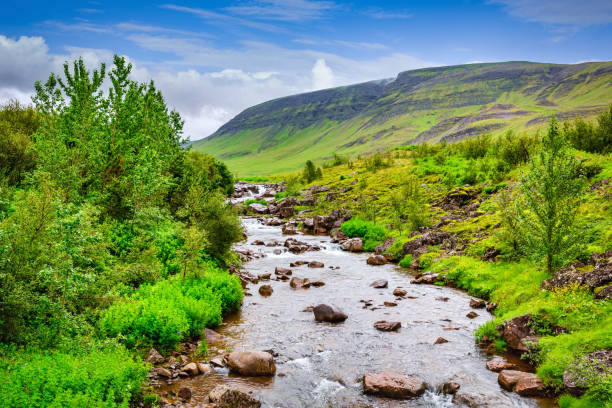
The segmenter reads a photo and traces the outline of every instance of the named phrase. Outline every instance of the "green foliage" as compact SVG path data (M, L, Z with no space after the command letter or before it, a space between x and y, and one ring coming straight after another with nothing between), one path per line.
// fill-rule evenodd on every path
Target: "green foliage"
M33 170L36 164L36 158L32 151L33 142L31 137L37 130L43 115L38 113L31 107L25 107L16 102L10 102L0 108L0 180L5 179L9 185L13 186L21 184L25 175L29 172Z
M410 254L408 254L404 256L399 263L399 267L400 266L407 268L411 267L413 261L412 259L412 255Z
M266 200L262 199L258 200L254 199L248 199L250 200L245 200L243 203L244 207L247 209L250 204L258 203L259 204L267 205L268 203ZM284 198L282 197L276 197L279 198ZM281 193L277 193L277 195L279 194Z
M566 122L564 126L563 132L565 136L575 148L589 152L604 153L612 152L612 104L609 109L598 117L596 125L586 122L581 117L572 123Z
M241 305L242 297L241 286L237 278L211 267L198 278L178 279L176 278L162 281L153 285L143 285L134 295L127 299L114 304L104 312L99 324L102 332L107 336L120 339L128 348L154 346L164 350L172 349L181 341L187 338L197 339L205 327L213 327L221 324L222 314L236 310Z
M303 172L303 178L307 184L312 182L315 180L322 178L322 172L320 168L317 168L311 160L308 160L305 165Z
M348 237L359 237L363 238L363 251L373 251L375 247L383 242L387 234L384 228L372 222L357 218L353 218L350 220L346 221L342 224L341 229Z
M572 154L567 151L564 139L558 129L556 119L552 117L547 135L544 139L542 151L532 161L529 171L522 175L520 187L521 194L517 220L517 224L524 240L524 251L537 259L543 259L549 273L575 257L579 250L581 234L578 228L577 212L584 188L584 181L579 171L579 163Z
M391 212L391 221L392 228L400 231L400 235L405 231L415 231L422 227L430 225L430 218L428 214L425 195L417 179L413 178L402 179L399 186L391 195L389 201L389 205Z
M122 347L112 343L88 346L78 351L46 351L35 349L20 351L4 346L0 348L0 377L4 380L0 381L0 397L3 406L8 408L41 407L98 407L102 408L117 407L128 408L142 397L143 387L147 380L149 370L142 362L138 362Z
M386 156L378 152L364 159L366 169L370 172L374 173L381 169L389 167L392 165L392 158L390 155L386 155Z
M527 134L528 133L517 134L511 131L508 131L495 142L494 147L495 155L505 162L513 166L525 163L527 163L540 146L540 140L537 134L533 135Z

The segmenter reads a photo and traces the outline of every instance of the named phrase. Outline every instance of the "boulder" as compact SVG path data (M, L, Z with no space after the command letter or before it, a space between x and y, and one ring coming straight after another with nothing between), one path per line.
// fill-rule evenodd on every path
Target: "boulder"
M259 288L259 294L265 297L271 296L273 292L273 289L271 285L266 285L261 285Z
M294 207L292 206L285 206L287 207L283 207L279 208L278 213L280 217L285 218L289 218L293 216L294 214Z
M386 321L382 320L384 321L379 321L375 322L374 327L375 328L380 331L384 331L386 332L399 330L401 327L401 322L392 322Z
M532 320L530 314L525 314L504 322L501 326L500 334L511 349L522 352L529 351L526 342L537 342L538 340L535 330L531 324Z
M215 373L215 371L213 367L209 364L201 363L197 363L199 374L204 374L206 375Z
M172 372L169 370L165 368L160 367L155 369L156 374L161 377L167 378L171 378L172 376Z
M546 396L546 390L542 381L536 374L513 370L502 370L498 376L498 383L504 388L509 391L513 391L522 396L527 397Z
M381 280L376 280L369 285L375 288L387 288L388 284L388 281L383 279L379 279Z
M417 279L411 280L412 285L413 284L432 284L436 283L439 279L439 275L436 273L427 273L420 276Z
M448 340L442 337L439 337L435 340L434 345L439 344L448 343Z
M363 249L363 242L361 238L350 238L345 241L341 244L341 248L346 251L353 252L361 252Z
M387 261L385 257L381 255L373 255L375 256L370 256L367 260L367 264L372 265L382 265L386 264Z
M340 309L337 307L324 304L320 304L313 308L314 316L316 321L321 322L341 322L347 319L348 316Z
M302 278L292 277L290 281L290 287L294 289L308 289L311 285L310 281L306 278Z
M285 224L282 229L282 234L287 235L295 235L297 234L297 230L295 227L295 226Z
M275 275L279 276L288 276L292 275L292 271L289 269L281 267L276 267L275 270Z
M271 276L271 273L267 272L269 273L263 273L258 275L258 279L263 280L269 280Z
M308 267L311 268L323 268L324 266L325 265L321 262L317 261L312 261L308 263Z
M486 302L484 300L480 299L470 299L469 305L473 308L483 308L486 306Z
M215 367L225 367L226 364L225 363L224 359L220 357L216 357L210 360L210 364Z
M195 376L199 374L199 370L197 364L193 362L187 364L183 367L181 371L189 376Z
M473 319L479 316L476 312L472 311L470 311L470 312L466 314L466 318L467 317L471 319Z
M269 206L258 203L252 203L248 205L248 210L253 212L257 214L267 214L268 212L268 207Z
M486 306L486 310L489 312L493 312L497 307L497 303L493 302L488 302Z
M576 283L587 287L593 291L599 288L612 284L612 250L600 254L595 252L587 262L586 266L577 261L565 266L555 273L551 279L542 282L542 288L548 290L557 287L561 287ZM592 265L592 270L586 272L581 269L588 269L588 265Z
M309 284L311 284L311 286L316 287L320 287L325 285L326 284L322 281L313 281Z
M416 261L422 254L426 253L428 249L427 247L433 245L440 245L445 241L452 242L456 242L456 237L448 232L439 230L435 230L424 233L423 235L405 243L403 247L403 251L404 255L408 254L412 254L412 259Z
M395 238L394 238L388 237L390 238L386 238L384 242L375 247L375 254L380 255L391 247L395 241Z
M487 369L494 372L499 372L505 370L515 370L519 368L515 365L515 364L507 362L504 358L498 357L487 362L486 365Z
M399 399L406 399L419 396L424 393L426 386L422 381L399 373L388 371L377 373L369 373L364 375L363 384L365 393L378 396Z
M389 301L385 301L383 302L384 306L390 307L394 307L398 305L397 302Z
M152 348L149 351L147 358L145 360L147 363L156 364L164 362L164 358L156 349Z
M224 385L218 385L209 393L208 397L210 402L215 404L215 407L220 408L257 408L261 407L261 402L251 396L247 393L238 389Z
M243 376L273 376L276 371L275 363L272 355L268 352L247 350L248 351L236 351L229 353L227 360L227 364L231 371Z
M406 295L408 291L402 288L398 287L393 290L393 295L398 297L402 297Z

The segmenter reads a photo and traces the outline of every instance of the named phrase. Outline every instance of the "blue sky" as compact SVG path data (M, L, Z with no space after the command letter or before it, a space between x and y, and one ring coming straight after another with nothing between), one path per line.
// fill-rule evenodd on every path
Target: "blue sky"
M514 60L566 63L612 59L612 1L526 0L395 1L281 0L122 2L85 1L37 2L5 0L0 17L0 104L13 97L28 102L33 82L59 70L63 61L83 56L90 67L111 59L113 53L125 55L135 64L134 79L143 80L154 79L169 101L186 119L186 133L193 139L204 137L248 106L280 96L369 80L393 77L400 71L430 66Z

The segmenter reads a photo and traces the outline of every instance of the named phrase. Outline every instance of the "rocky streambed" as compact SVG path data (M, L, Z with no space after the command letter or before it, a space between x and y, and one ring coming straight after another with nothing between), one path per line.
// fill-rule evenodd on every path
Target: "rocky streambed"
M265 225L256 218L243 218L248 240L236 249L252 256L244 266L244 272L258 278L256 283L249 283L241 312L228 317L217 331L220 336L208 335L209 357L216 367L202 367L203 374L194 373L155 380L154 384L168 406L207 406L211 392L233 398L221 385L244 392L244 408L259 400L264 407L540 407L554 406L551 401L525 398L503 389L498 382L498 374L490 369L512 368L495 356L486 354L474 343L473 332L479 325L493 318L485 309L470 306L471 298L460 291L442 286L410 284L413 278L407 271L392 264L371 265L366 262L370 254L345 252L327 236L293 235L307 250L293 251L283 244L289 237L282 234L282 226ZM263 351L274 358L274 372L267 376L244 376L227 367L229 353L233 353L232 359L253 359L253 355L239 353L250 350ZM269 362L264 358L254 364L263 364L269 370ZM383 395L411 398L402 400L388 398ZM506 374L505 382L519 381Z

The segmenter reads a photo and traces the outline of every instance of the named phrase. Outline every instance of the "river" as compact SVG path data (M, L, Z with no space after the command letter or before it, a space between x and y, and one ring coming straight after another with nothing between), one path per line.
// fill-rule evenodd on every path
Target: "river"
M493 317L483 309L476 310L479 316L473 319L467 318L470 297L461 291L446 287L410 284L412 277L407 270L394 265L372 266L366 264L367 255L344 252L326 236L295 236L300 240L323 248L297 255L284 251L284 246L270 247L251 244L256 240L283 243L287 236L283 236L280 227L267 226L254 218L243 218L249 241L239 245L239 249L249 249L261 256L244 264L244 269L254 275L273 273L276 266L289 268L290 262L315 260L325 263L325 268L310 268L306 265L292 268L293 276L326 282L324 286L293 290L287 281L273 280L250 286L241 311L227 318L217 332L224 336L223 341L208 346L211 358L230 350L274 350L278 375L268 378L244 378L236 376L221 368L213 375L183 379L163 388L173 391L181 386L189 386L193 393L192 406L205 401L207 393L217 384L230 384L249 389L268 407L456 407L450 397L437 393L438 385L453 380L461 385L459 392L488 402L490 407L552 407L551 401L524 398L501 389L497 382L497 374L487 370L484 363L492 357L484 354L474 342L473 332L480 325ZM363 395L362 380L364 373L391 370L416 377L428 384L428 391L417 399L404 401L390 400ZM312 312L304 312L306 308L322 303L338 305L348 316L348 320L336 324L315 322ZM372 325L378 320L399 321L403 327L397 332L379 332ZM260 284L270 284L274 290L272 296L264 297L257 292ZM375 289L369 284L376 279L386 279L389 283L387 288ZM397 300L391 291L398 286L408 291L405 298ZM438 337L448 339L447 343L433 344ZM384 306L383 301L395 301L396 307ZM371 301L372 306L364 308L364 301Z

